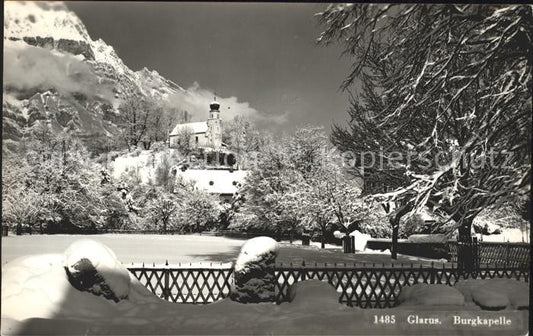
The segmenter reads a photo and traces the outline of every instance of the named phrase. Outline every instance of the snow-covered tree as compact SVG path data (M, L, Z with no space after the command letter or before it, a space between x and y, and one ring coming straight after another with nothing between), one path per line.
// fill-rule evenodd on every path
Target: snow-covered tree
M268 232L278 232L283 231L283 226L293 222L294 214L292 207L294 199L290 195L295 193L295 187L302 179L301 174L295 170L290 158L290 153L288 147L284 145L285 141L275 143L271 143L263 149L259 157L256 165L248 175L244 184L242 191L244 198L244 204L241 212L250 214L242 218L248 218L251 216L255 219L250 221L251 228Z
M2 166L2 221L9 224L15 225L19 230L26 225L32 226L38 222L42 214L40 205L41 199L39 194L35 191L26 187L25 174L29 168L26 164L21 165L20 159L7 155L3 157ZM18 166L18 170L13 168Z
M191 138L194 134L193 130L188 127L184 127L179 130L177 137L177 148L182 155L187 156L193 151L194 147L192 141L191 143Z
M254 228L272 232L297 231L304 227L319 228L324 239L327 227L336 224L347 232L359 218L363 210L359 185L342 167L342 158L334 153L322 128L308 127L297 130L294 135L277 143L273 143L263 150L257 165L247 177L243 190L245 201L241 211L255 215L254 220L249 220L251 216L241 216L254 224Z
M129 211L126 203L122 198L115 185L110 182L102 184L100 188L102 211L101 213L103 225L103 230L124 230L132 228L132 217Z
M360 180L347 169L343 165L342 157L324 141L319 147L307 146L303 148L315 148L316 156L315 160L318 164L309 165L305 164L303 173L305 183L302 187L301 204L305 209L304 213L309 222L318 227L322 233L322 247L324 247L326 230L330 224L348 234L355 229L359 229L359 223L366 215L367 207L361 196ZM326 136L320 133L318 134L309 133L313 143L318 139ZM308 153L302 157L312 157L312 153Z
M99 173L100 169L89 158L89 154L81 143L63 132L49 137L45 142L32 140L26 143L23 150L13 157L5 158L10 164L9 169L5 168L6 175L2 182L4 189L3 197L10 217L17 220L19 225L23 219L29 225L38 224L41 228L44 223L48 230L75 228L90 230L95 230L104 225L101 214L103 201L100 188L101 177ZM19 217L22 212L26 213L24 218ZM26 210L22 209L22 203L26 204Z
M166 153L161 154L161 160L157 166L155 172L155 181L156 185L161 186L168 191L172 191L174 187L175 183L175 177L172 171L171 171L173 166L172 157Z
M170 109L152 100L149 110L149 116L147 122L147 132L143 139L145 149L150 149L152 144L162 141L168 141L168 136L171 130L175 125L178 119L178 116L173 109Z
M156 197L150 199L145 206L143 210L143 214L147 222L151 223L151 227L160 230L164 233L169 227L175 228L178 220L177 217L180 206L176 196L162 188L157 188L156 186L154 194Z
M333 143L341 152L346 153L345 158L354 169L353 173L364 179L363 195L367 197L369 201L380 205L387 216L383 219L390 225L392 241L391 250L391 258L396 259L401 219L413 209L412 203L405 202L404 198L392 199L385 198L375 199L367 196L380 195L389 191L408 186L412 179L407 173L407 157L393 157L394 153L406 153L412 150L400 137L388 135L384 127L381 127L374 116L379 114L383 107L382 103L379 97L371 88L368 82L358 100L352 98L349 113L350 121L347 127L335 125L332 131L331 139ZM380 225L377 222L373 224L376 231Z
M150 111L152 107L148 101L139 97L130 97L120 105L119 109L122 120L122 137L129 151L130 150L135 149L140 141L146 138L148 131Z
M218 197L201 190L180 190L176 196L179 207L175 226L182 230L190 232L200 232L213 229L217 227L220 213L222 209Z
M260 151L263 143L261 138L262 136L260 132L255 128L252 122L245 117L240 116L236 116L231 120L224 123L222 138L223 143L225 143L231 151L238 153L247 153L253 151Z
M533 34L533 11L530 6L468 5L392 5L331 5L319 17L325 28L319 40L325 43L342 40L346 53L356 61L342 86L346 89L365 88L367 99L376 99L370 116L386 137L399 139L403 142L400 148L404 156L410 154L410 160L400 160L398 165L408 179L391 192L380 194L381 199L398 201L402 205L408 204L416 211L427 205L457 222L460 241L470 242L473 219L486 207L528 193L530 182L531 122L531 42ZM471 261L469 248L460 251L460 259L469 268Z

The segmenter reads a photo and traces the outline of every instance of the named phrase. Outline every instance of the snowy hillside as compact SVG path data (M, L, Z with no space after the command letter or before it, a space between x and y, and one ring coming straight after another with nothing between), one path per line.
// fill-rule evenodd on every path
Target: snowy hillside
M162 163L162 156L167 154L160 152L155 152L151 150L138 150L135 152L126 154L118 157L110 163L110 171L113 178L120 181L124 176L128 176L144 184L152 183L155 182L155 175L156 167Z

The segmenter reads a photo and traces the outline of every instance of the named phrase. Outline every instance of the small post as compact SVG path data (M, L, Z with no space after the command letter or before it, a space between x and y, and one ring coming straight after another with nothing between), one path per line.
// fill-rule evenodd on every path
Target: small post
M164 299L168 301L170 295L169 276L169 270L167 269L165 270L164 271L164 286L163 293Z
M509 241L506 245L506 251L505 268L509 267L508 266L508 265L510 257L510 248Z
M430 280L430 284L435 284L435 275L434 262L431 262Z

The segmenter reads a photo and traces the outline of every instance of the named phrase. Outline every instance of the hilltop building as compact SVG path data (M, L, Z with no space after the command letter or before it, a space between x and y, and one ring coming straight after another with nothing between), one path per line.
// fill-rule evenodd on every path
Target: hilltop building
M235 163L235 155L226 149L226 146L222 142L222 125L220 117L220 105L215 99L210 105L210 109L207 121L178 124L169 135L169 146L175 148L179 146L179 141L183 141L187 136L190 143L190 147L195 149L191 156L199 162L191 162L180 164L172 169L174 176L182 178L193 183L194 187L199 190L203 190L208 193L218 195L223 202L230 202L232 198L243 184L248 171L244 170L239 170ZM205 160L206 165L202 166L201 162ZM218 160L224 157L223 162Z
M223 148L222 139L222 125L220 117L220 104L215 100L210 105L209 115L207 121L178 124L175 127L169 135L169 141L170 147L176 147L179 145L179 141L183 141L183 134L189 134L189 141L192 148L209 148L215 150L219 150Z
M244 170L216 169L186 169L188 170L175 169L174 174L184 179L185 180L193 182L195 188L211 194L218 195L223 202L230 202L239 189L244 183L248 171Z

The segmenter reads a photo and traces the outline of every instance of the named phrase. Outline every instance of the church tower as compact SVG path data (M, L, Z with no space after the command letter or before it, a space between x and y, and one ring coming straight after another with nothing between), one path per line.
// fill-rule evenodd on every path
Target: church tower
M220 110L219 112L220 104L216 100L216 96L215 99L210 105L209 118L208 116L207 125L208 141L209 147L213 148L218 151L222 145L222 131L220 115Z

